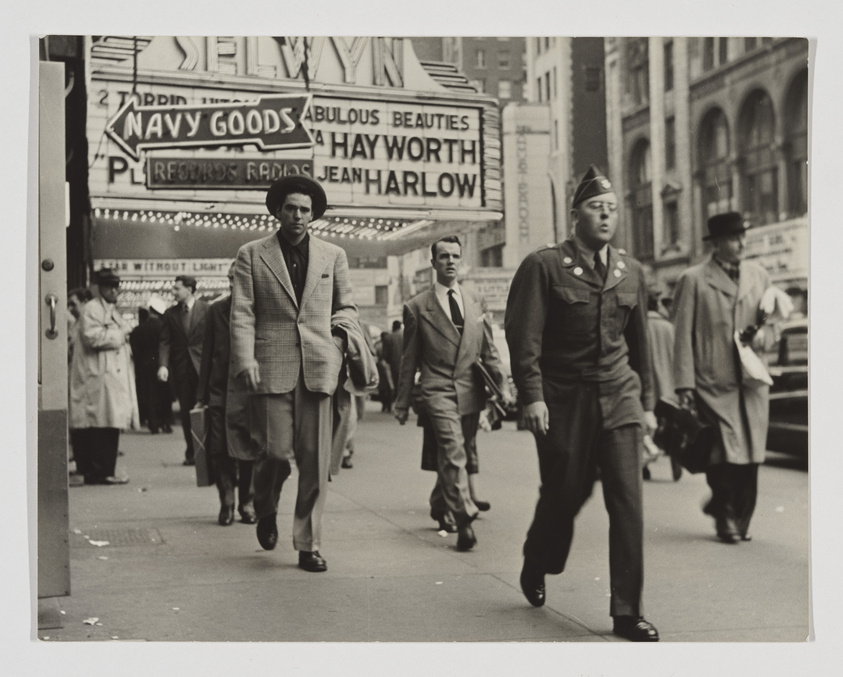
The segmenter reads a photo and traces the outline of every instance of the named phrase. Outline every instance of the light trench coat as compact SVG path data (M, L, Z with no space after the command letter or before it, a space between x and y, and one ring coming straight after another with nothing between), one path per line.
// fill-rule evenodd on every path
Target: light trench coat
M125 339L131 329L119 314L114 306L97 297L86 303L75 328L77 332L70 369L70 393L69 400L70 428L117 428L122 429L139 428L137 397L135 387L134 371L129 345Z
M735 283L715 260L710 259L686 270L678 279L673 302L675 327L674 376L676 390L693 387L705 406L716 419L722 438L723 448L715 450L711 461L737 464L760 463L764 462L769 415L769 386L752 387L741 383L741 368L734 340L735 331L756 323L761 297L770 285L769 274L758 265L744 260L740 265L739 285ZM767 339L772 340L772 330L765 328Z

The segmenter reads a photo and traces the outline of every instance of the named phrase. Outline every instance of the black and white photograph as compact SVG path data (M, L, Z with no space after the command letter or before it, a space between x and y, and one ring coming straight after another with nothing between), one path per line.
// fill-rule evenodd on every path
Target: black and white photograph
M816 218L818 194L834 195L832 65L837 57L818 1L776 17L756 1L739 11L718 1L698 20L647 21L655 3L615 14L602 3L573 13L539 2L535 15L502 22L492 6L469 3L446 21L447 3L421 3L422 30L386 4L373 3L373 20L318 2L307 21L260 1L225 20L140 16L111 21L89 8L63 22L35 14L13 31L20 92L14 170L15 300L24 299L25 330L9 337L16 379L8 387L15 494L8 497L10 591L8 647L34 675L55 666L80 675L276 669L285 674L426 674L435 669L490 676L543 669L579 675L666 675L757 674L833 674L838 591L834 414L821 428L817 412L834 406L835 340L833 290L817 259L839 250L824 237L835 221Z

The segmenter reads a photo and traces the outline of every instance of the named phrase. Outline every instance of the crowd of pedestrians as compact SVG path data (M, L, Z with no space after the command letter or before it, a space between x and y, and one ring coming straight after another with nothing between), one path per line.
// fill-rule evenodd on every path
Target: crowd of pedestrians
M545 576L563 573L572 546L575 520L599 478L609 519L610 613L615 634L631 641L659 641L658 629L643 616L643 481L656 454L652 436L666 423L654 415L660 400L716 429L705 473L713 495L703 509L723 543L747 542L758 489L758 466L764 459L769 399L768 384L747 375L746 355L770 348L774 323L787 317L790 303L759 266L744 260L746 223L738 212L714 216L706 225L714 253L679 277L670 311L663 292L637 260L611 244L619 227L617 194L608 178L593 165L576 188L571 207L572 236L527 255L512 279L504 320L515 390L511 392L482 299L460 283L462 242L452 234L431 243L432 287L409 299L388 333L360 321L344 249L310 236L308 224L324 215L328 200L320 183L301 175L277 180L266 193L267 211L280 223L277 232L242 246L228 272L231 292L209 304L198 296L195 277L175 277L173 306L154 295L134 331L115 308L120 279L111 269L98 270L91 290L73 290L68 306L76 320L69 332L71 443L76 465L86 484L119 484L129 479L116 473L119 433L144 422L152 434L172 432L172 402L177 400L185 443L184 465L195 465L199 438L220 497L219 525L231 525L237 510L243 523L256 525L256 539L264 550L276 549L278 504L285 480L298 468L292 540L302 570L326 572L321 526L329 482L342 468L353 469L354 435L367 397L377 393L383 411L405 424L413 410L423 431L422 468L437 473L429 500L430 516L444 534L456 534L456 551L471 551L480 542L473 521L492 504L480 494L477 431L518 398L522 424L534 437L541 483L537 505L523 547L522 592L533 607L546 603ZM191 431L191 409L205 410L206 430ZM668 449L676 480L682 472L680 449Z

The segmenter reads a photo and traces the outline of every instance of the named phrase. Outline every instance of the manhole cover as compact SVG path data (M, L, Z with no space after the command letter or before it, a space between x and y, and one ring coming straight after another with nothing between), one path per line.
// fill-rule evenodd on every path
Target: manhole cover
M142 529L131 528L127 529L93 529L85 531L80 534L73 533L72 544L76 547L91 547L88 541L108 542L108 547L113 547L147 545L159 545L164 542L160 533L156 528Z

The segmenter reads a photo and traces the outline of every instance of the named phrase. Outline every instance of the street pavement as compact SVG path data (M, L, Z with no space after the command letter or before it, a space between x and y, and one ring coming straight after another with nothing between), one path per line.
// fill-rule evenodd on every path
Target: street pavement
M538 469L532 436L507 422L501 431L478 434L482 494L493 506L475 522L479 545L467 554L455 550L456 536L437 532L426 502L436 476L420 469L421 430L412 419L403 427L371 401L357 431L353 469L343 469L330 481L321 551L329 571L315 575L298 569L291 535L296 473L286 482L279 507L279 544L272 553L261 550L252 525L217 525L218 499L215 487L195 487L195 468L181 466L184 443L178 427L172 435L122 434L118 470L130 476L129 485L71 487L70 494L71 595L51 601L58 607L61 627L43 628L36 634L44 641L265 642L348 642L625 643L612 635L609 612L608 523L599 483L577 520L574 541L565 573L547 577L547 604L540 610L529 606L519 589L521 547L537 499ZM662 642L805 642L809 635L809 483L806 469L782 456L760 469L759 498L750 543L726 545L716 541L712 521L699 510L709 493L703 476L685 474L674 483L667 458L652 464L652 480L645 482L645 615L658 627Z

